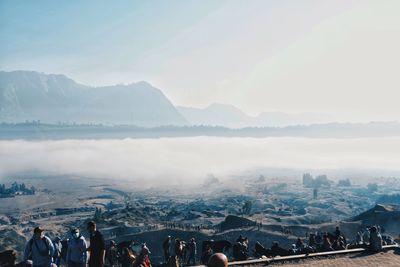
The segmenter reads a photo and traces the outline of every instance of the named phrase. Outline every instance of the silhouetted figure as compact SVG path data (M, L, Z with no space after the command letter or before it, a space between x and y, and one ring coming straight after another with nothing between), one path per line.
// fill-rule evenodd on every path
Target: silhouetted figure
M339 238L335 240L333 246L331 247L335 250L345 250L346 248L344 240L342 236L339 236Z
M305 247L303 242L299 237L296 242L296 249L301 251Z
M163 245L163 249L165 260L165 262L168 262L170 255L171 238L171 236L168 236L164 241L162 247Z
M335 230L335 235L336 239L340 237L341 236L341 232L339 228L339 226L337 226Z
M211 248L209 245L206 245L205 251L203 253L201 258L202 264L207 265L209 260L213 253L213 252Z
M190 242L188 244L188 253L189 251L187 263L188 265L191 264L195 265L196 263L197 245L195 239L196 238L191 238Z
M370 230L368 226L363 233L363 235L362 236L364 245L368 245L369 244L370 236Z
M278 256L276 255L283 256L287 256L291 254L288 250L285 249L280 247L278 242L276 241L274 241L272 246L271 249L271 255L274 256Z
M315 248L317 247L317 243L315 238L315 234L312 234L312 232L309 236L309 241L308 245L311 247Z
M16 252L13 250L8 250L0 252L0 266L14 266L17 258Z
M248 257L248 240L247 236L245 239L241 234L239 237L233 245L232 252L233 256L235 259L236 260L246 260Z
M103 236L100 231L98 231L96 227L96 223L92 221L90 221L87 225L87 230L89 231L90 235L90 246L88 250L90 251L89 263L89 267L103 267L105 262L105 244Z
M115 241L111 240L110 243L110 245L106 252L106 258L108 263L110 267L114 267L117 265L118 261L118 251L116 246Z
M373 226L372 228L371 226L370 233L369 246L370 250L375 251L373 252L378 252L382 250L382 237L375 226Z
M122 249L120 261L121 263L121 267L132 267L134 262L135 262L135 257L131 252L128 247L125 247Z
M327 234L326 234L323 236L322 251L331 251L333 250L332 245Z

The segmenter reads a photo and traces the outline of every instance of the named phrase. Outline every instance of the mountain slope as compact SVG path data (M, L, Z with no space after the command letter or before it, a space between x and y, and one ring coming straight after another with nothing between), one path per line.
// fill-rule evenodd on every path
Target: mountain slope
M135 124L139 126L186 125L187 121L176 109L160 90L145 82L140 82L128 85L122 85L99 87L91 87L79 84L63 75L46 74L28 71L15 71L11 72L0 72L0 121L15 122L29 120L39 120L52 123L59 121L65 121L83 123Z
M394 205L385 205L377 204L376 206L352 218L350 221L361 221L364 226L369 226L378 225L385 228L386 231L390 233L398 233L400 222L400 206Z
M221 104L214 103L204 109L187 107L176 107L180 112L191 124L196 125L221 126L229 127L234 128L239 128L248 126L253 124L253 118L249 116L243 112L239 109L231 105Z
M200 108L182 107L182 106L177 107L181 114L193 125L223 126L232 128L255 127L285 127L291 125L307 125L319 123L325 123L334 121L335 120L326 114L314 113L302 113L294 114L279 112L267 112L261 113L257 116L252 116L248 115L236 107L232 105L214 103L207 107L202 109Z

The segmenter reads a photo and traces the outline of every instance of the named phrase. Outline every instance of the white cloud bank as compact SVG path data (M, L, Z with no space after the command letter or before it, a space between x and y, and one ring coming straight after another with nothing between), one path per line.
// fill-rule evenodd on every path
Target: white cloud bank
M200 182L210 173L223 177L250 170L273 168L308 169L359 169L363 170L376 169L400 171L400 138L327 139L287 138L221 138L197 137L193 138L134 139L114 140L71 140L49 141L0 141L0 177L14 173L34 170L49 174L63 174L105 178L125 179L141 181L145 184L162 183L167 180L177 183L195 183Z

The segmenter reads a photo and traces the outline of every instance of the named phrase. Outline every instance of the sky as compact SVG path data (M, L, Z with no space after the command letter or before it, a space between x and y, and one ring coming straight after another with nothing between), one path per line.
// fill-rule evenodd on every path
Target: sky
M398 104L400 84L399 66L400 62L400 0L369 0L285 1L252 0L212 1L205 0L169 1L101 1L85 0L35 1L1 0L0 5L0 70L33 70L48 73L62 73L81 83L95 86L135 82L144 80L161 89L174 105L204 107L216 102L234 105L252 115L265 111L300 112L317 112L334 114L339 118L351 121L390 120L400 120L400 108Z

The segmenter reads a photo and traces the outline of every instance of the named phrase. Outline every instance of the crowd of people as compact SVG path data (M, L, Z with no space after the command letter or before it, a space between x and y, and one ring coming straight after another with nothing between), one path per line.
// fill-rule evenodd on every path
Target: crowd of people
M57 267L61 266L74 267L137 267L151 267L149 256L151 252L145 243L137 244L132 241L125 241L117 244L112 240L106 245L103 235L97 228L95 222L91 221L86 224L90 237L90 246L78 228L72 229L69 238L65 240L57 237L52 240L44 234L44 229L38 226L34 229L32 238L26 244L22 262L20 266L40 267ZM388 236L380 234L385 230L377 226L368 227L362 232L358 232L354 242L349 244L338 226L333 233L323 232L310 233L306 242L299 237L294 245L289 249L281 247L278 242L274 242L270 249L266 248L259 242L255 243L254 256L259 257L265 256L267 257L282 256L339 250L363 247L375 252L381 251L384 244L394 244L394 240ZM226 240L210 240L202 242L201 255L198 259L198 246L194 236L187 241L169 236L161 244L164 256L164 266L177 266L201 264L211 266L225 266L229 249L232 248L232 259L238 261L250 258L249 239L240 235L233 244ZM14 264L16 258L15 253L10 253L9 258L11 258L9 265L3 265L0 259L0 266L19 266ZM212 265L216 262L221 265Z

